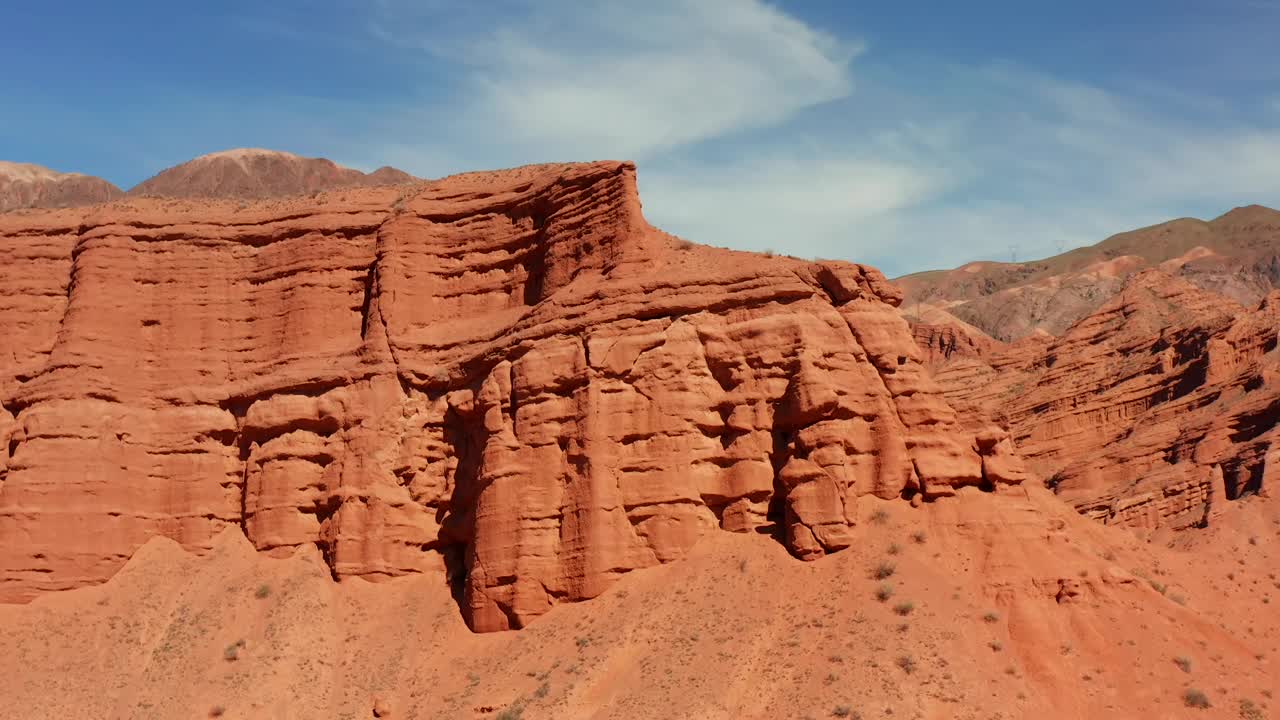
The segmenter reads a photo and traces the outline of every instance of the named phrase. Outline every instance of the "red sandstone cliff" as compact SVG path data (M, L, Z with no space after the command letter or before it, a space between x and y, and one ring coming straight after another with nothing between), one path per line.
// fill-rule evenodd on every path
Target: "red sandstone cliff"
M103 179L77 173L61 173L37 165L0 161L0 212L26 208L56 208L89 205L107 201L120 197L124 192Z
M1057 338L1039 337L950 357L932 356L933 374L952 403L970 417L989 418L1010 429L1021 456L1065 499L1092 518L1147 529L1203 525L1229 501L1274 487L1280 475L1280 353L1280 291L1274 291L1252 310L1155 269L1132 275L1121 292ZM918 326L917 338L928 338L931 331Z
M0 600L106 580L151 536L165 536L199 552L227 527L240 527L258 550L283 553L314 542L334 576L376 578L445 570L462 586L464 613L478 631L522 626L558 603L597 596L623 573L680 558L709 531L775 531L796 556L812 559L848 546L862 497L935 499L968 485L990 490L1023 480L1022 468L1000 431L966 431L926 374L892 286L875 270L855 264L767 258L679 243L644 223L631 164L598 162L461 175L409 188L377 188L239 209L225 204L135 200L126 205L0 217L0 262L15 270L0 280L0 325L8 342L0 367Z

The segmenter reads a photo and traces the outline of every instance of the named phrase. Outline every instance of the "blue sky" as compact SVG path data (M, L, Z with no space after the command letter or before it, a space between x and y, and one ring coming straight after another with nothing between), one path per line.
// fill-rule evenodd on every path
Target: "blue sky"
M1179 216L1212 217L1237 205L1280 201L1280 0L1205 0L1034 2L764 2L760 0L288 0L206 3L69 1L6 12L0 81L0 158L99 175L127 188L159 170L207 152L242 146L277 148L370 170L387 163L425 177L533 162L614 158L637 160L646 216L657 225L698 242L873 263L892 275L981 259L1028 259L1100 240L1111 233Z

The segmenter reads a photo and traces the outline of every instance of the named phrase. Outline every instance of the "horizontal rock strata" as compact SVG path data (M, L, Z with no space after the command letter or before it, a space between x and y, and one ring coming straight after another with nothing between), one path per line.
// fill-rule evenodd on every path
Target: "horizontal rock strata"
M848 546L862 497L934 499L969 484L991 490L1026 477L1006 435L992 428L964 429L925 371L893 288L872 268L846 263L810 263L690 245L650 228L643 218L630 163L536 166L266 205L139 201L82 212L27 214L0 219L0 263L12 269L0 283L0 327L8 340L0 368L0 599L11 601L104 580L151 536L162 535L201 551L228 525L239 525L259 551L285 553L314 542L337 578L445 572L458 584L466 619L481 632L522 626L558 603L595 597L623 572L678 559L703 535L716 530L774 532L798 557L812 559Z
M931 356L932 372L951 403L967 418L987 418L1010 430L1020 455L1052 488L1086 514L1107 522L1147 529L1193 527L1208 522L1225 501L1276 487L1272 478L1280 445L1280 352L1280 291L1274 291L1252 310L1155 269L1134 275L1119 294L1058 338L1035 337L971 352ZM916 337L927 349L939 331L917 327Z

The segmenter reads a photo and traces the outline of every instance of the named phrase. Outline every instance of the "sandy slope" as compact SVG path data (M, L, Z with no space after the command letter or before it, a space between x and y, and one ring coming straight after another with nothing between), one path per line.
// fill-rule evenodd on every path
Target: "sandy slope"
M764 535L712 533L682 562L630 573L599 599L558 607L526 630L479 635L468 632L441 576L423 575L374 584L359 579L335 584L314 550L281 561L257 554L234 529L222 535L213 554L196 559L168 540L153 539L108 584L43 596L29 605L0 608L0 718L368 718L378 709L392 718L818 718L837 716L872 718L1149 718L1236 717L1243 698L1265 707L1267 689L1279 687L1276 614L1267 600L1274 592L1277 503L1258 497L1236 505L1238 534L1222 529L1177 537L1196 553L1137 543L1129 534L1085 521L1038 488L993 495L971 491L915 509L901 503L865 504L854 548L810 564L797 561ZM1185 707L1182 695L1194 686L1213 703L1207 711ZM870 577L883 561L895 565L891 578ZM893 586L886 603L874 597L882 582ZM1129 571L1151 575L1164 594Z

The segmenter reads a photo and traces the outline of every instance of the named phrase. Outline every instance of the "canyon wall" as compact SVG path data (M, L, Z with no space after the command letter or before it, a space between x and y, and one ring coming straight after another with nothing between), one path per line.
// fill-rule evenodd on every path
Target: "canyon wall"
M1010 431L1021 456L1048 485L1085 515L1104 521L1147 530L1163 527L1178 529L1205 525L1230 500L1274 489L1280 442L1280 358L1280 291L1274 291L1251 309L1156 269L1130 276L1121 292L1058 337L1033 336L1008 345L968 337L962 327L915 326L916 341L933 352L928 356L933 375L964 418L987 418ZM955 352L937 352L939 345Z
M864 495L927 502L968 484L992 491L1027 477L1003 432L980 424L964 425L930 380L907 324L895 309L902 296L874 269L850 263L812 263L697 246L659 232L644 221L630 163L530 167L256 205L140 199L91 208L0 216L0 329L6 341L0 367L0 601L24 601L38 593L103 581L151 536L162 535L200 552L227 526L240 526L257 550L278 554L316 543L336 577L380 578L429 571L449 576L471 627L483 631L523 626L555 604L596 596L623 572L680 558L705 532L772 532L798 557L810 559L847 547Z

